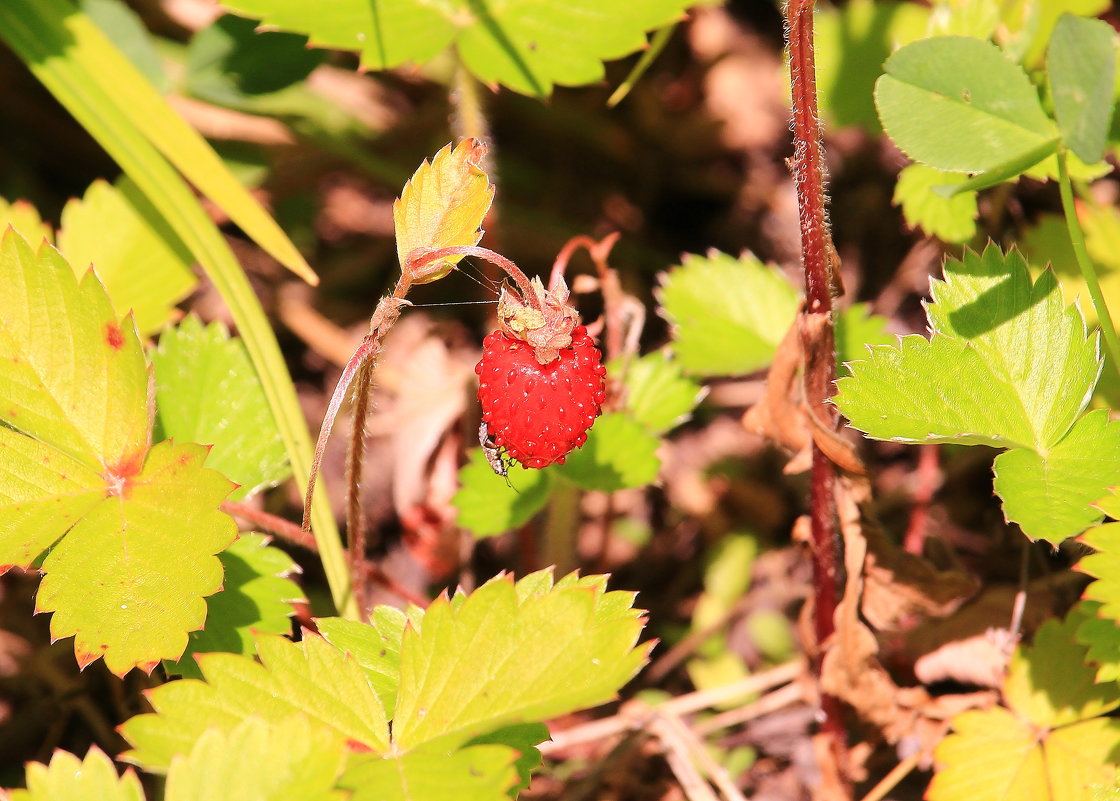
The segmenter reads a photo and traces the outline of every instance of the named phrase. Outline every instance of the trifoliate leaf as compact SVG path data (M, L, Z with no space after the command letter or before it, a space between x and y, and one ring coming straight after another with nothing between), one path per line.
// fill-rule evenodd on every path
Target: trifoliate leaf
M339 618L320 618L315 622L322 636L334 646L350 655L364 671L367 680L381 701L388 717L393 717L400 678L400 650L402 637L407 618L403 612L392 607L382 605L375 607L371 615L369 625Z
M230 497L236 501L264 488L276 485L290 474L285 448L259 378L240 339L232 338L222 324L215 322L205 328L196 316L190 314L178 326L163 333L152 357L155 378L159 431L164 437L194 441L213 446L206 464L240 485Z
M606 591L603 577L565 578L551 588L545 572L524 578L525 588L506 575L490 581L469 595L437 599L428 608L418 628L406 627L401 652L401 681L393 727L394 743L398 749L450 750L475 737L514 723L543 720L610 700L644 663L649 647L634 647L643 625L641 613L632 608L633 593Z
M571 0L562 4L544 0L496 0L479 7L468 0L452 0L435 4L417 0L393 0L372 5L366 0L342 0L311 6L296 0L225 0L224 5L236 12L256 18L270 26L309 35L313 46L360 51L360 65L366 69L387 69L409 63L422 64L453 44L466 67L485 84L501 84L524 94L548 96L554 84L577 85L600 81L604 75L603 60L620 58L647 46L644 33L678 20L690 3L685 0L646 0L637 4L623 0Z
M966 251L963 261L948 261L943 282L933 282L934 301L928 308L932 339L909 335L896 346L873 347L868 360L851 363L852 376L838 380L837 404L853 426L876 438L908 442L951 442L1017 449L997 460L997 490L1005 503L1005 513L1033 539L1043 538L1057 543L1100 518L1098 511L1088 508L1116 478L1120 453L1120 439L1100 416L1075 424L1094 388L1102 365L1095 337L1086 336L1083 319L1076 307L1065 307L1051 272L1032 283L1027 266L1018 253L1002 254L992 245L981 255Z
M452 499L452 504L458 511L456 523L478 537L494 536L511 530L527 522L546 504L552 490L552 472L547 470L528 469L515 462L507 464L509 483L493 471L482 448L471 449L468 463L461 468L459 474L460 489Z
M870 313L868 303L855 303L845 309L836 318L834 327L837 362L837 371L839 375L848 375L846 362L866 358L870 346L893 344L897 338L887 331L888 320L884 317Z
M925 232L947 242L960 243L968 241L975 235L978 212L976 192L961 192L948 199L932 191L933 187L958 183L968 177L961 173L948 173L919 164L913 164L906 167L900 172L893 196L893 202L901 208L908 226L921 228Z
M62 212L58 246L76 272L81 276L92 264L119 315L132 311L141 334L149 334L163 327L176 303L186 297L198 282L191 268L194 258L130 180L122 179L117 187L99 180L91 184L82 200L71 200Z
M80 760L73 754L60 750L55 751L48 766L33 762L27 764L26 779L27 789L17 789L10 792L10 801L98 801L144 801L144 793L139 780L131 768L119 777L113 762L96 745L90 747L84 760Z
M193 656L200 653L229 652L252 656L255 652L253 633L287 634L291 631L292 602L303 599L303 592L297 584L286 577L299 571L298 565L283 551L268 545L269 538L259 533L244 534L219 555L224 572L223 591L206 598L207 612L204 629L190 633L188 647L182 658L166 666L170 673L193 678L202 677Z
M345 801L350 795L334 787L343 769L346 756L345 741L339 732L312 725L306 717L295 715L280 721L267 721L261 718L248 718L230 730L215 728L202 733L188 756L175 758L168 772L164 801Z
M656 454L660 441L641 424L625 413L615 412L602 415L588 432L588 438L584 445L569 454L565 463L552 468L557 474L586 489L612 492L627 488L640 487L655 481L661 464Z
M49 246L35 256L21 237L9 231L0 245L0 329L0 418L8 427L0 426L0 565L30 567L44 550L51 549L40 567L45 574L37 596L37 611L56 613L50 624L53 638L75 635L76 658L83 667L103 655L109 670L121 675L136 666L148 671L161 659L178 659L187 643L187 632L202 626L206 608L203 597L220 589L222 574L217 554L237 536L233 521L216 508L232 488L228 480L202 466L207 451L199 445L163 443L150 450L150 409L148 370L132 318L118 320L96 275L88 271L79 284L67 263Z
M1067 146L1086 164L1099 162L1104 154L1114 106L1114 84L1116 53L1116 35L1111 25L1101 20L1081 18L1067 13L1061 16L1054 28L1047 54L1048 83L1053 99L1055 117Z
M629 363L625 376L624 407L631 417L657 434L664 434L687 419L691 412L707 393L706 389L696 382L684 376L678 363L668 351L657 351ZM621 360L614 360L607 366L611 377L617 378L622 368Z
M798 293L778 270L764 265L752 255L746 253L738 259L712 250L707 256L686 255L680 266L663 275L657 295L663 313L674 329L672 348L685 372L703 376L740 375L752 372L767 365L794 318L798 304Z
M17 233L30 243L36 246L45 239L49 242L53 242L53 232L48 224L43 222L38 210L29 201L18 199L11 203L0 197L0 237L6 231L9 225L13 227Z
M481 164L487 147L476 139L464 139L453 151L450 143L436 153L431 162L424 160L393 205L398 258L403 269L407 267L410 253L417 248L436 250L447 247L476 245L482 237L481 225L492 203L494 190ZM425 267L423 276L414 279L414 283L427 283L445 277L463 256L452 256Z
M514 765L516 753L510 748L499 745L477 745L448 754L438 753L409 753L382 759L364 757L353 760L352 765L340 779L339 787L352 791L349 801L495 801L508 801L510 791L518 784L518 775Z
M996 707L988 710L966 712L952 719L954 734L944 739L935 752L939 768L927 793L930 801L961 801L979 798L998 798L1013 801L1089 799L1089 785L1112 782L1118 773L1112 756L1120 745L1120 721L1096 717L1120 705L1120 690L1113 685L1094 685L1092 669L1084 664L1086 649L1073 640L1074 633L1085 619L1085 612L1075 608L1064 622L1050 620L1040 628L1031 647L1016 649L1004 687L1004 697L1010 709Z
M1120 485L1120 422L1109 422L1107 411L1102 409L1090 413L1081 418L1064 438L1043 455L1033 450L1015 449L999 455L994 464L995 490L1004 500L1004 511L1007 519L1029 532L1047 532L1046 539L1056 542L1063 538L1076 535L1101 520L1102 513L1090 505L1111 486Z
M943 171L984 173L1042 147L1058 134L1043 110L1036 90L1020 67L1007 58L994 43L968 37L937 37L916 41L895 52L884 65L886 73L876 83L875 98L881 123L892 140L914 161Z
M385 753L390 745L386 712L356 662L318 636L308 632L298 645L276 635L260 635L256 642L261 663L240 655L217 653L198 655L198 661L206 682L188 678L159 686L148 696L155 713L135 716L124 724L120 731L134 748L123 757L151 771L166 771L174 756L189 754L204 731L214 728L228 733L246 718L256 717L269 721L279 721L301 712L314 723L338 732L353 748Z

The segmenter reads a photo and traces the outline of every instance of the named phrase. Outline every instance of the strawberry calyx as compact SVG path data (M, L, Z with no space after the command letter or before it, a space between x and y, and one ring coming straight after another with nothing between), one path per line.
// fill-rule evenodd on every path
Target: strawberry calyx
M539 277L534 277L529 285L533 294L528 298L523 297L507 285L502 286L497 311L499 329L510 337L524 342L532 347L534 356L541 365L546 365L558 359L560 351L571 346L573 330L579 325L579 314L568 302L570 293L562 276L558 276L549 289L545 289Z

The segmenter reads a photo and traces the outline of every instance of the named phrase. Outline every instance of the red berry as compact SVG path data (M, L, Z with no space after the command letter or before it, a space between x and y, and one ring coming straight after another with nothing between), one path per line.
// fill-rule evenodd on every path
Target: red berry
M475 370L480 377L479 396L484 420L495 445L505 448L509 455L527 467L542 468L553 463L563 463L568 452L586 442L586 432L599 414L604 400L604 369L600 354L582 325L571 331L571 345L560 349L557 358L543 365L537 360L532 346L501 331L496 331L485 337L483 355Z

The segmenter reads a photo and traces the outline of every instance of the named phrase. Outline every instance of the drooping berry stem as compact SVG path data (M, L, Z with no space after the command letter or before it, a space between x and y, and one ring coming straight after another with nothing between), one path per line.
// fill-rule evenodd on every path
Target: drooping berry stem
M410 267L418 269L455 255L464 256L472 256L483 259L494 264L506 272L514 281L520 290L524 300L536 308L540 309L540 303L530 281L515 263L500 254L486 248L475 246L455 246L428 251L416 259L410 261Z
M832 316L832 292L836 283L834 253L828 226L820 123L818 115L815 70L813 15L815 0L790 0L786 12L793 106L794 155L792 165L799 206L802 255L806 289L806 307L801 323L805 360L805 395L811 413L834 428L837 423L837 410L828 402L835 387L835 349ZM824 644L834 631L834 615L839 598L842 575L841 546L837 528L835 495L836 467L815 443L812 450L811 483L809 504L814 587L813 624L818 647ZM842 706L836 697L822 693L822 734L831 735L831 749L842 766L845 739ZM819 673L820 653L815 660Z

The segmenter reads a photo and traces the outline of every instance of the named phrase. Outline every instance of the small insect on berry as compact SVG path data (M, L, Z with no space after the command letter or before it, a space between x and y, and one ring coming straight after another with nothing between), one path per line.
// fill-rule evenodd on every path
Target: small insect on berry
M508 466L501 448L495 443L489 432L487 424L484 420L480 425L478 433L480 444L489 465L494 473L504 479L509 487L513 488L508 475Z

